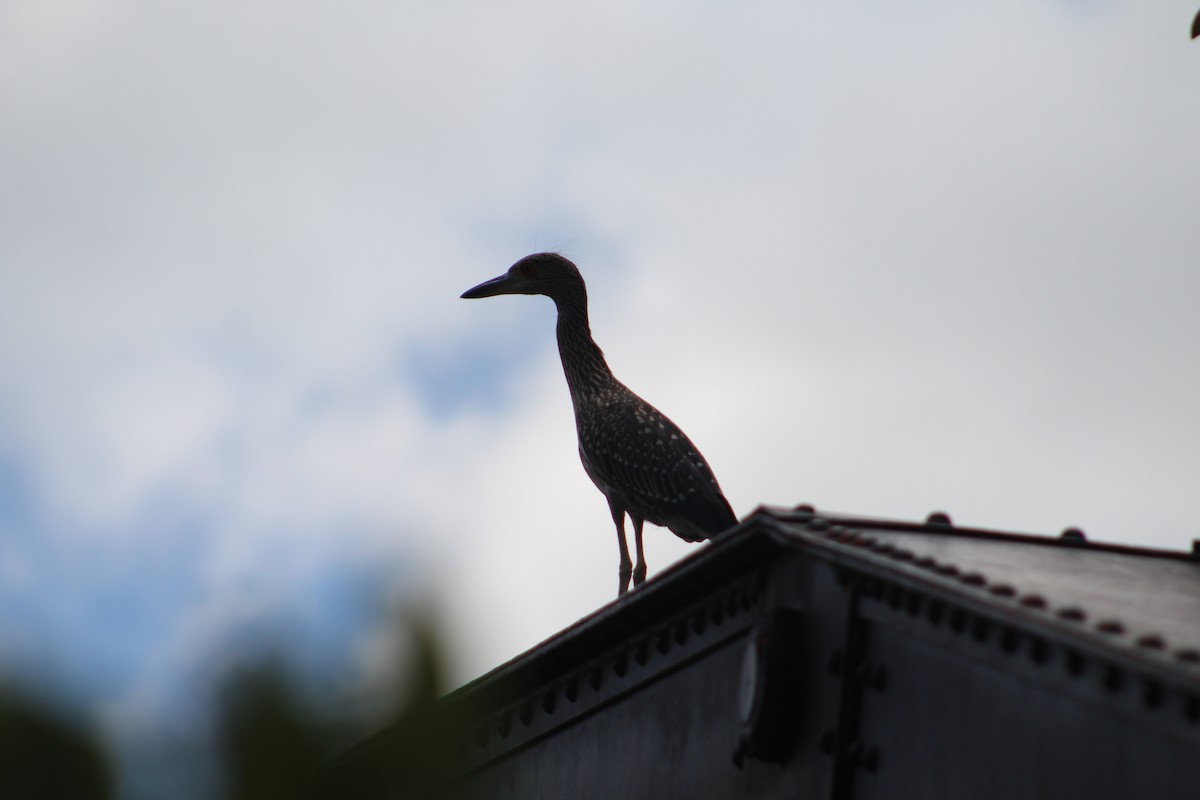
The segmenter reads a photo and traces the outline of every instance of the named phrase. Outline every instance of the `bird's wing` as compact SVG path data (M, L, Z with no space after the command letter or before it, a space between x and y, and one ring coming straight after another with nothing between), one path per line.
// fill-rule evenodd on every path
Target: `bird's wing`
M628 504L630 512L657 524L667 526L686 539L696 540L730 527L736 520L707 463L693 444L674 423L647 403L638 401L613 403L600 410L598 424L587 431L580 431L582 448L596 478L621 494Z

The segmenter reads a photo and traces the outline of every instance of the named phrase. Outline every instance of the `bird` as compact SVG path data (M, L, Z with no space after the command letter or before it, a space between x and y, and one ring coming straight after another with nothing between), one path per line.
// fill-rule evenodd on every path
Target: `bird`
M556 303L558 348L573 407L578 439L578 452L587 475L607 499L617 534L619 551L618 598L628 590L631 577L636 588L645 581L647 570L643 547L643 522L665 527L689 543L703 541L736 525L738 521L708 464L694 444L674 422L615 378L590 330L585 282L575 264L560 254L545 251L521 258L503 274L469 289L460 296L467 300L507 294L545 295ZM637 563L631 562L625 531L625 515L633 525Z

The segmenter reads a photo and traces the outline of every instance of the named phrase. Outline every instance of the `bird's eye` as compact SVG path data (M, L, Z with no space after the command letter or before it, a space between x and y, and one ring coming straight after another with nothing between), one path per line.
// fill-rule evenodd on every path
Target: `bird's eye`
M521 276L527 278L533 278L536 274L536 266L533 264L528 262L524 262L518 265L518 271Z

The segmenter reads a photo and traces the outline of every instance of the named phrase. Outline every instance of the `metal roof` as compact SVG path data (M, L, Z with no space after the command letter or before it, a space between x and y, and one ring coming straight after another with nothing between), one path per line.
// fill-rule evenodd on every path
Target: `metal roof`
M811 541L812 531L842 553L855 552L854 559L879 566L1005 610L1019 609L1022 615L1111 648L1134 648L1145 657L1200 666L1200 557L1195 553L1088 542L1078 530L1070 529L1055 537L956 528L935 518L934 522L918 525L861 518L764 509L759 512L779 524L786 534Z
M1200 558L1195 553L1089 542L1073 529L1058 537L954 527L944 515L934 514L925 524L813 511L809 505L791 509L763 506L744 519L740 525L663 571L636 591L613 602L451 694L449 698L507 692L520 686L541 683L694 603L704 592L750 570L782 551L801 548L837 561L889 573L920 586L1071 637L1089 639L1096 647L1123 652L1200 681Z
M462 774L483 775L496 768L540 770L556 762L521 761L529 748L547 747L594 715L618 714L622 725L644 726L657 717L637 697L686 678L673 676L721 673L720 686L730 679L730 648L743 646L771 608L798 608L806 615L805 656L811 662L804 682L811 704L803 725L832 716L856 720L861 707L900 715L908 726L935 702L987 704L1001 695L975 693L984 683L957 684L963 696L925 670L959 669L931 653L952 653L986 669L992 688L1024 686L1021 708L1031 708L1027 698L1067 697L1124 718L1096 743L1133 735L1129 725L1146 725L1186 748L1179 752L1137 733L1147 753L1191 753L1200 732L1200 556L1194 553L1088 542L1079 531L1043 536L957 527L939 513L922 524L834 514L799 508L761 507L735 527L629 593L438 701L439 714L458 720ZM879 649L894 658L896 679L914 694L868 706L846 701L871 686L847 683L840 702L830 698L828 679L850 673L847 665L865 657L851 628L872 624ZM1100 717L1071 717L1059 703L1018 722L1002 703L990 708L990 725L1007 725L1014 756L1038 726L1075 735L1105 724ZM331 781L364 758L385 757L413 746L412 730L387 729L331 764ZM808 747L835 754L837 783L860 762L847 733L808 731ZM986 748L959 753L966 761L991 759ZM898 757L908 745L902 735L888 747ZM706 689L696 684L687 702L699 702ZM903 761L919 771L920 758L910 752ZM1058 727L1073 718L1085 728Z

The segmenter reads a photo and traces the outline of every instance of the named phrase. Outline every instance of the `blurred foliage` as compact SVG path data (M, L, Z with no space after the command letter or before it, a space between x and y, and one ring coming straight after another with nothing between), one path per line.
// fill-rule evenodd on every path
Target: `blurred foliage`
M0 798L7 800L75 798L93 800L113 797L113 782L107 755L93 736L26 697L10 690L0 693Z
M450 708L435 702L443 693L446 673L443 651L433 628L418 623L409 626L415 644L413 662L399 713L394 724L359 744L325 766L311 796L323 798L425 795L428 790L438 788L437 797L452 798L457 796L455 782L459 748L466 739L468 725L467 712L460 703Z
M240 676L226 688L218 739L221 761L225 768L226 796L232 800L242 800L304 797L314 783L322 760L332 755L331 751L339 737L336 727L317 713L304 707L282 669L262 667Z
M395 722L365 741L367 720L360 714L333 713L327 702L316 704L306 699L281 663L261 664L235 673L222 684L216 711L216 746L222 768L220 796L235 800L272 800L276 798L391 797L452 783L456 749L465 728L455 723L435 702L444 690L447 672L441 638L424 618L407 617L405 636L412 644L411 665L404 680L382 692L377 702L390 707L374 710ZM114 797L114 762L95 736L58 718L42 705L11 692L0 696L0 800L85 798L95 800ZM179 767L193 755L184 750L173 755Z

